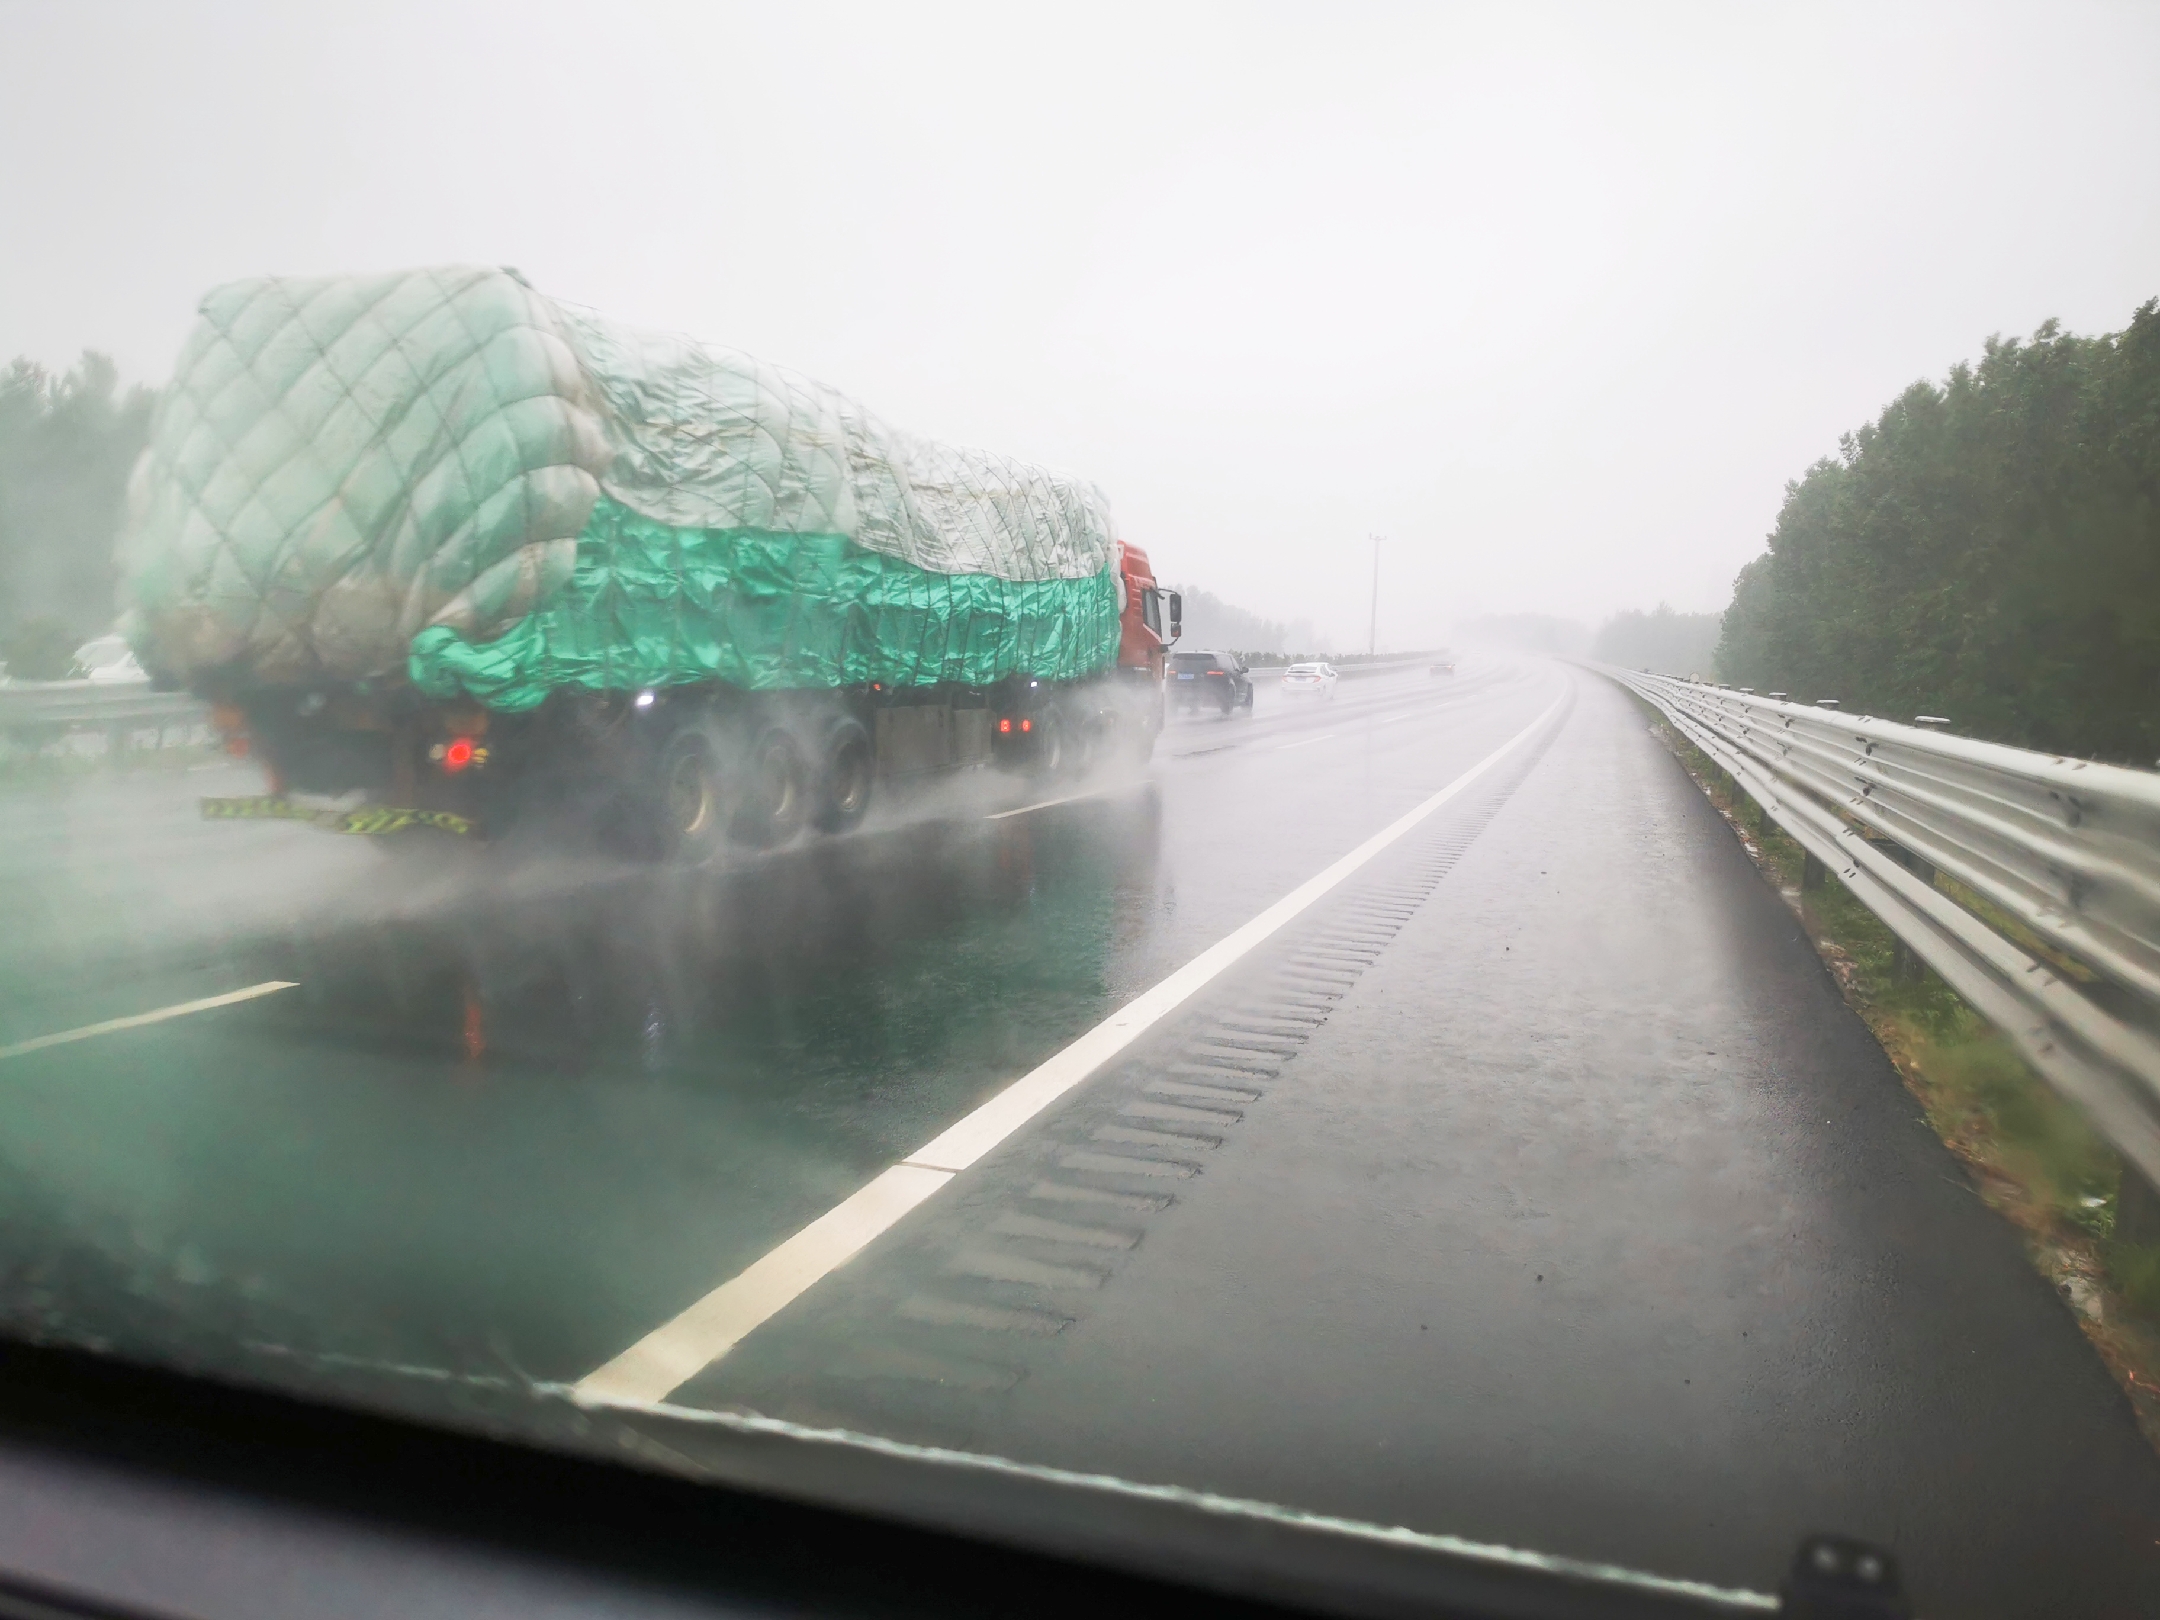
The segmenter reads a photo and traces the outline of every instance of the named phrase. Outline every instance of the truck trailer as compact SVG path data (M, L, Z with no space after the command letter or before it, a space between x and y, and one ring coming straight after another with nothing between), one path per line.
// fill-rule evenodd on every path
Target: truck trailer
M1069 777L1112 755L1145 760L1161 727L1164 663L1180 614L1093 484L895 431L839 392L742 355L622 326L538 293L510 269L453 266L374 276L247 280L206 296L133 478L122 550L124 630L153 679L206 697L229 747L260 759L269 793L204 803L209 815L298 817L377 836L419 827L494 839L523 824L591 823L627 851L686 860L855 826L878 793L943 773L991 765Z

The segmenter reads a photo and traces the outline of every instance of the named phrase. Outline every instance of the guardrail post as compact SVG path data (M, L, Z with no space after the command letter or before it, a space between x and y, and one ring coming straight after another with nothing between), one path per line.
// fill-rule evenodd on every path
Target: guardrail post
M1828 874L1825 866L1811 853L1804 852L1801 879L1802 890L1812 890L1822 888L1827 881Z
M2125 1161L2122 1167L2117 1195L2113 1234L2116 1241L2135 1245L2160 1246L2160 1195L2134 1166Z
M1893 934L1893 957L1892 972L1895 979L1908 982L1918 981L1924 978L1926 970L1921 958L1903 938Z
M1882 837L1871 837L1870 844L1888 855L1930 888L1935 885L1936 869L1931 863L1900 844ZM1892 977L1898 981L1914 982L1925 978L1926 968L1921 958L1902 937L1893 934Z

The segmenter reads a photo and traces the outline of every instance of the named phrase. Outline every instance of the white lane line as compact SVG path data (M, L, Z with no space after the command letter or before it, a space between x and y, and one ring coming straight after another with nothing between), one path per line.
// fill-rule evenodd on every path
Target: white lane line
M660 1399L732 1349L735 1344L952 1179L952 1173L903 1163L886 1171L678 1316L579 1382L574 1391L580 1399Z
M140 1014L123 1017L48 1035L0 1048L0 1061L52 1047L115 1032L144 1026L253 999L297 986L294 981L266 981L245 988Z
M1323 740L1327 740L1338 734L1332 733L1327 733L1296 742L1279 745L1274 751L1283 751L1309 745Z
M576 1398L602 1403L656 1402L664 1399L936 1191L1088 1077L1230 967L1477 781L1541 730L1566 705L1565 693L1528 726L1444 787L1139 996L814 1222L574 1386Z

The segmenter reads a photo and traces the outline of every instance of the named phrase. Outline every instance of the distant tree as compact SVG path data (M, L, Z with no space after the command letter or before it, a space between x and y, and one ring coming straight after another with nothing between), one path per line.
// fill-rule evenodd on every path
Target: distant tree
M75 671L73 653L83 639L62 621L47 615L22 619L0 631L0 662L9 678L24 680L49 680L66 678Z
M2028 340L1990 339L1978 364L1955 366L1942 384L1916 383L1789 487L1768 551L1739 574L1716 660L1725 680L1888 716L1947 714L1959 730L2024 746L2150 765L2160 753L2160 300L2143 304L2122 333L2079 338L2050 320Z
M116 367L103 355L86 352L75 369L59 376L26 359L16 359L0 377L0 633L38 619L59 625L78 642L106 628L115 616L115 540L122 519L127 478L146 438L153 395L140 387L120 394Z
M1592 645L1592 656L1601 661L1635 669L1647 668L1656 673L1683 675L1712 673L1722 614L1681 614L1661 601L1652 611L1625 610L1602 625Z
M1178 586L1182 598L1183 628L1182 644L1190 648L1234 649L1246 653L1282 653L1294 645L1308 645L1315 639L1309 621L1287 625L1264 618L1195 585Z

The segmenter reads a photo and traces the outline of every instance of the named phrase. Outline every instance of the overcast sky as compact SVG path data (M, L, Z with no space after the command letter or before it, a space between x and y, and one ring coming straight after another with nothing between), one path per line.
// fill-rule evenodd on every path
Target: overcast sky
M1908 383L2055 315L2076 331L2114 330L2160 288L2160 4L1670 5L955 7L595 4L0 4L0 351L63 364L86 346L113 352L131 379L162 380L204 290L227 279L463 261L517 265L540 290L775 360L851 391L896 425L1028 457L1095 478L1162 574L1363 643L1373 533L1383 534L1382 643L1428 645L1462 612L1545 611L1588 619L1657 601L1714 611L1773 523L1785 484Z

